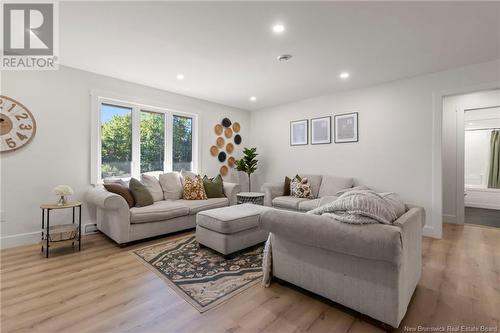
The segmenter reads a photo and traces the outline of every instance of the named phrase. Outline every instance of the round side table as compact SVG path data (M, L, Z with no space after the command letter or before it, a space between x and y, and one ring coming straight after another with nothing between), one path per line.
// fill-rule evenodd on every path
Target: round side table
M258 205L264 205L264 193L256 192L241 192L237 194L237 204L250 203Z
M49 258L49 248L55 246L72 244L72 247L77 240L78 244L78 250L81 251L81 210L82 202L69 202L65 205L49 204L44 204L40 205L42 212L42 217L41 252L43 253L45 245L46 258ZM61 224L50 226L50 214L51 210L58 210L61 209L72 209L72 224ZM78 224L75 223L75 211L78 207Z

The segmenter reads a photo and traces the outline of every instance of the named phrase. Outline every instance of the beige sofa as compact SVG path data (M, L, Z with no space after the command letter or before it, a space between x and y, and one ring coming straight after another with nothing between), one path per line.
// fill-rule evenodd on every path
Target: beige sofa
M354 179L327 175L317 175L299 174L299 176L308 178L311 186L311 190L314 197L313 199L302 198L298 198L290 196L284 196L284 181L279 183L264 183L261 188L261 191L264 192L264 205L280 209L305 212L334 201L338 198L337 193L339 191L353 186L353 180Z
M423 208L407 205L407 212L391 225L379 224L358 225L343 223L329 217L275 209L264 211L260 218L261 227L271 233L272 253L272 271L274 276L315 293L395 327L399 325L405 314L412 295L420 278L422 266L421 241L425 215Z
M225 198L212 198L205 200L163 200L155 201L153 205L142 207L134 207L130 208L124 198L119 195L109 192L102 186L97 186L87 192L86 201L96 207L96 221L98 229L119 244L122 244L142 239L196 227L196 212L233 205L237 202L236 194L240 192L239 184L223 182Z

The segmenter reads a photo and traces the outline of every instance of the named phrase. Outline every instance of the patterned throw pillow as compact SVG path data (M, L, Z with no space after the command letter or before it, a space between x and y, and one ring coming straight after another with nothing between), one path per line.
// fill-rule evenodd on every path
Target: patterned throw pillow
M313 198L313 197L309 181L308 179L304 177L305 178L300 179L296 177L292 181L290 187L291 196L299 198Z
M207 198L203 183L201 176L197 175L194 179L189 177L184 177L183 194L183 199L188 200L206 200Z

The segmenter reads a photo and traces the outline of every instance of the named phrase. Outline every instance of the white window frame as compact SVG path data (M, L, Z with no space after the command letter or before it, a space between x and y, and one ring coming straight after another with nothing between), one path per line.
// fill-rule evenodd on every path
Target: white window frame
M168 172L172 171L173 165L172 157L173 153L173 117L176 116L188 117L192 119L192 171L198 173L199 167L198 118L198 114L194 113L176 110L156 105L162 105L159 103L149 103L137 98L130 98L122 97L112 93L107 92L91 91L91 179L91 185L99 184L103 182L101 175L101 117L100 110L102 104L108 104L131 109L132 131L132 148L131 177L140 178L140 111L160 113L164 114L165 120L165 137L164 168L163 172Z

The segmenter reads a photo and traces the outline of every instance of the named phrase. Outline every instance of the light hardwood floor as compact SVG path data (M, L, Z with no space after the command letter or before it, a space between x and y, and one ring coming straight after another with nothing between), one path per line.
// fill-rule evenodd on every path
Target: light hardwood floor
M121 248L102 235L84 236L81 253L60 249L47 260L40 255L38 246L29 246L1 251L1 332L246 332L381 332L381 326L376 322L357 313L288 285L274 284L267 289L257 285L243 292L222 305L203 314L199 313L127 251L168 238ZM468 225L464 226L445 225L443 240L424 239L424 266L422 278L399 330L404 332L404 327L452 325L485 326L500 326L500 229Z

